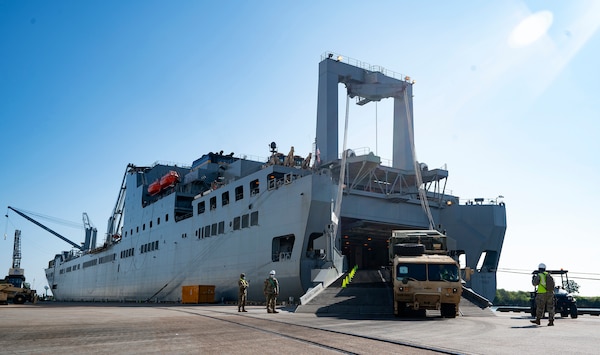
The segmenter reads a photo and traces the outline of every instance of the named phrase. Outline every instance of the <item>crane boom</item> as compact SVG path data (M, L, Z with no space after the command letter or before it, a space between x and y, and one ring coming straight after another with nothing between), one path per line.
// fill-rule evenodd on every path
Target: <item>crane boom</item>
M53 230L44 225L20 211L10 206L7 208L12 210L24 218L54 235L66 242L70 244L75 248L79 250L83 250L83 247L61 235Z
M14 242L13 249L13 253L12 268L20 268L21 258L21 231L19 230L15 230Z

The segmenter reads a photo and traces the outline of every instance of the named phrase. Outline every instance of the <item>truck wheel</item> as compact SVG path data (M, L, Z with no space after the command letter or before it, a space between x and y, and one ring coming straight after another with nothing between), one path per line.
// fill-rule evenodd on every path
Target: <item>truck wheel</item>
M405 315L406 313L406 306L404 302L397 302L397 313L394 313L394 316L397 317L401 317Z
M577 307L576 305L572 305L570 309L570 314L572 319L576 319L578 316Z
M441 316L444 318L455 318L456 316L456 306L457 305L453 304L443 303L445 304L441 304Z
M395 244L393 247L394 253L399 256L419 256L425 254L425 247L423 244L409 243L404 243L400 244Z
M25 296L21 294L18 294L13 297L13 303L16 304L24 304L26 300Z

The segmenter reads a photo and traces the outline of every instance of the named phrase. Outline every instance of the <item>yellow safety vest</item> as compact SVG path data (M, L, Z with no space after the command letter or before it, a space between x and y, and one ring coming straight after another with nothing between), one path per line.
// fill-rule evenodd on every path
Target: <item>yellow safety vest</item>
M540 282L538 286L537 293L545 293L547 292L546 285L547 276L547 272L543 272L538 274L540 278Z

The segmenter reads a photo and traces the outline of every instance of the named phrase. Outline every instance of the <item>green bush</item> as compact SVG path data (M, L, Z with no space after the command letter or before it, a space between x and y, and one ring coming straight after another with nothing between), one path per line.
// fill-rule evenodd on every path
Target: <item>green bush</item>
M517 306L530 307L530 292L526 291L507 291L503 289L498 289L496 292L496 296L494 300L494 306ZM600 297L584 297L575 295L577 302L577 307L590 308L600 308Z

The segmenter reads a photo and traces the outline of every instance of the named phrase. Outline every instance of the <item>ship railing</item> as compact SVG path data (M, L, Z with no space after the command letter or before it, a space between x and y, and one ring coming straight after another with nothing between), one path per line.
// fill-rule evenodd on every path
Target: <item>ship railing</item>
M180 167L187 169L191 169L192 167L188 165L176 163L177 162L160 161L156 160L151 166L151 168L153 168L159 165Z
M377 65L372 65L366 62L362 61L352 58L333 52L326 52L321 55L321 60L330 59L345 63L357 67L373 72L379 72L387 76L400 80L410 80L409 76L386 69L384 67Z
M470 205L497 205L504 206L504 196L500 195L499 196L492 198L480 198L482 197L474 198L459 198L459 204Z
M267 189L270 190L276 189L285 184L286 185L291 183L299 178L299 176L291 173L288 173L283 176L283 178L269 180L268 183Z

